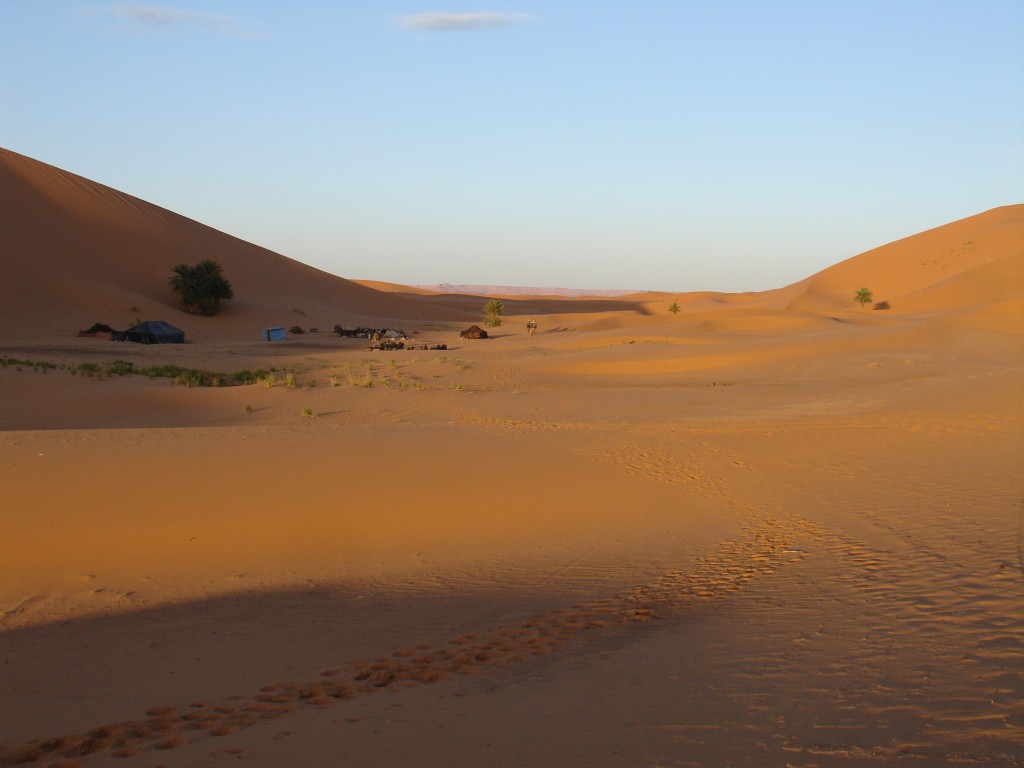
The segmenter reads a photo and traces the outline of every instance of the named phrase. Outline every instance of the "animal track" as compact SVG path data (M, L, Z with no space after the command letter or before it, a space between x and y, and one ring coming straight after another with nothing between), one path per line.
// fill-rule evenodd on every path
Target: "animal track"
M147 750L169 750L206 738L218 737L310 707L325 708L344 700L373 694L385 688L400 689L442 682L456 675L473 675L553 653L591 633L622 633L647 623L676 616L689 608L716 599L724 598L753 580L768 575L805 554L791 547L798 536L816 535L818 529L810 522L772 519L743 528L742 536L724 541L716 552L700 559L689 569L669 571L650 583L639 585L616 595L539 613L517 624L458 635L441 644L422 643L413 648L403 648L375 659L325 668L315 681L265 684L254 696L235 696L213 703L198 701L185 708L154 706L140 719L101 726L83 734L31 741L5 751L7 761L17 764L82 757L104 752L116 757L126 757Z

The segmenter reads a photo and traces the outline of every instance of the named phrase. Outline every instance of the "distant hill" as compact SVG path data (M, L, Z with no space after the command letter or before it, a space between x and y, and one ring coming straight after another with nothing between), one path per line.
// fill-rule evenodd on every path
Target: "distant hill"
M435 285L417 285L412 287L432 292L451 294L451 293L489 296L540 296L613 298L644 293L638 290L584 289L553 287L540 287L456 284L443 283Z

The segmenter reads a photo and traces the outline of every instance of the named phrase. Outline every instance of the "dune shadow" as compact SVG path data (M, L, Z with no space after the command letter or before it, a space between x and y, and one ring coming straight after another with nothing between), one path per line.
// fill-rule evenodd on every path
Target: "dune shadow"
M769 520L763 529L725 542L707 557L658 566L638 582L624 579L619 561L600 563L605 577L587 582L585 596L573 579L531 590L528 603L522 601L524 570L507 572L504 579L443 585L427 580L417 584L374 581L335 582L307 579L282 588L248 587L248 573L235 574L238 590L225 595L0 632L0 657L21 659L17 670L0 667L0 707L15 690L20 712L32 713L0 723L0 762L34 762L59 756L100 753L120 758L140 750L173 748L299 712L318 710L381 690L440 683L455 677L520 664L564 649L586 654L590 642L625 644L640 625L674 617L738 590L754 577L772 575L789 557L796 532ZM53 687L94 692L83 727L81 697L53 699ZM101 682L117 678L120 697L110 697Z
M460 672L471 675L493 665L491 657L459 660L469 650L459 634L489 628L465 622L464 616L493 615L498 605L506 616L522 612L517 584L453 591L399 588L365 581L246 590L216 597L0 631L0 657L22 659L17 671L0 667L0 709L25 713L0 722L0 765L57 757L66 749L83 748L82 755L116 748L98 729L126 730L127 747L161 748L156 740L182 735L190 741L214 734L217 727L241 728L268 717L284 716L300 708L318 708L401 682L436 683ZM80 701L53 700L53 687L98 691L84 721ZM537 602L552 609L576 599L573 594L553 588ZM102 694L105 680L117 678L121 696L114 700ZM190 659L187 671L181 668L182 648ZM428 664L416 665L415 655L431 658ZM497 655L490 644L476 652ZM520 642L520 651L527 655L532 647ZM48 660L63 659L58 669ZM316 630L295 633L296 626Z

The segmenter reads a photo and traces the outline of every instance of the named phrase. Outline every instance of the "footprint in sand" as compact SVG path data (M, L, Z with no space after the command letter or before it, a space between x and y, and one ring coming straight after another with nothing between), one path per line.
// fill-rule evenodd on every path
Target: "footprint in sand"
M758 577L766 576L805 555L792 546L796 537L819 535L815 526L807 521L766 520L760 527L746 526L743 537L724 541L717 552L699 560L691 569L669 571L651 583L636 586L614 596L540 613L516 625L462 634L437 647L427 643L394 651L388 656L324 669L315 681L267 684L251 697L236 696L216 703L196 702L183 710L168 705L149 708L142 719L98 727L85 734L33 741L6 751L7 760L19 764L70 759L107 751L113 757L128 757L149 750L171 750L202 739L220 737L265 721L281 718L306 707L326 708L342 700L370 695L384 689L398 689L442 682L456 675L472 675L553 653L590 632L616 632L681 613L691 606L726 597Z

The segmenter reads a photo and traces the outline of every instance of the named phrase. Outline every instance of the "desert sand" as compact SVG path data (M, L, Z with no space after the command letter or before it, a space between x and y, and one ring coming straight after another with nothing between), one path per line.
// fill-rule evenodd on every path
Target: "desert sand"
M506 317L488 340L459 340L458 329L482 321L483 296L442 294L332 276L68 172L0 150L0 522L0 761L46 766L743 766L1024 765L1024 413L1024 204L984 212L855 256L793 285L761 293L646 293L618 298L505 297ZM186 315L165 285L171 266L206 258L221 262L237 294L214 318ZM101 375L114 360L225 372L275 370L245 386L198 387L143 375ZM186 345L149 346L75 336L96 321L124 328L138 319L164 319L186 331ZM328 332L336 324L403 328L415 344L448 348L380 352ZM271 325L319 326L321 333L260 343L259 329ZM892 309L856 305L852 294L864 285Z

